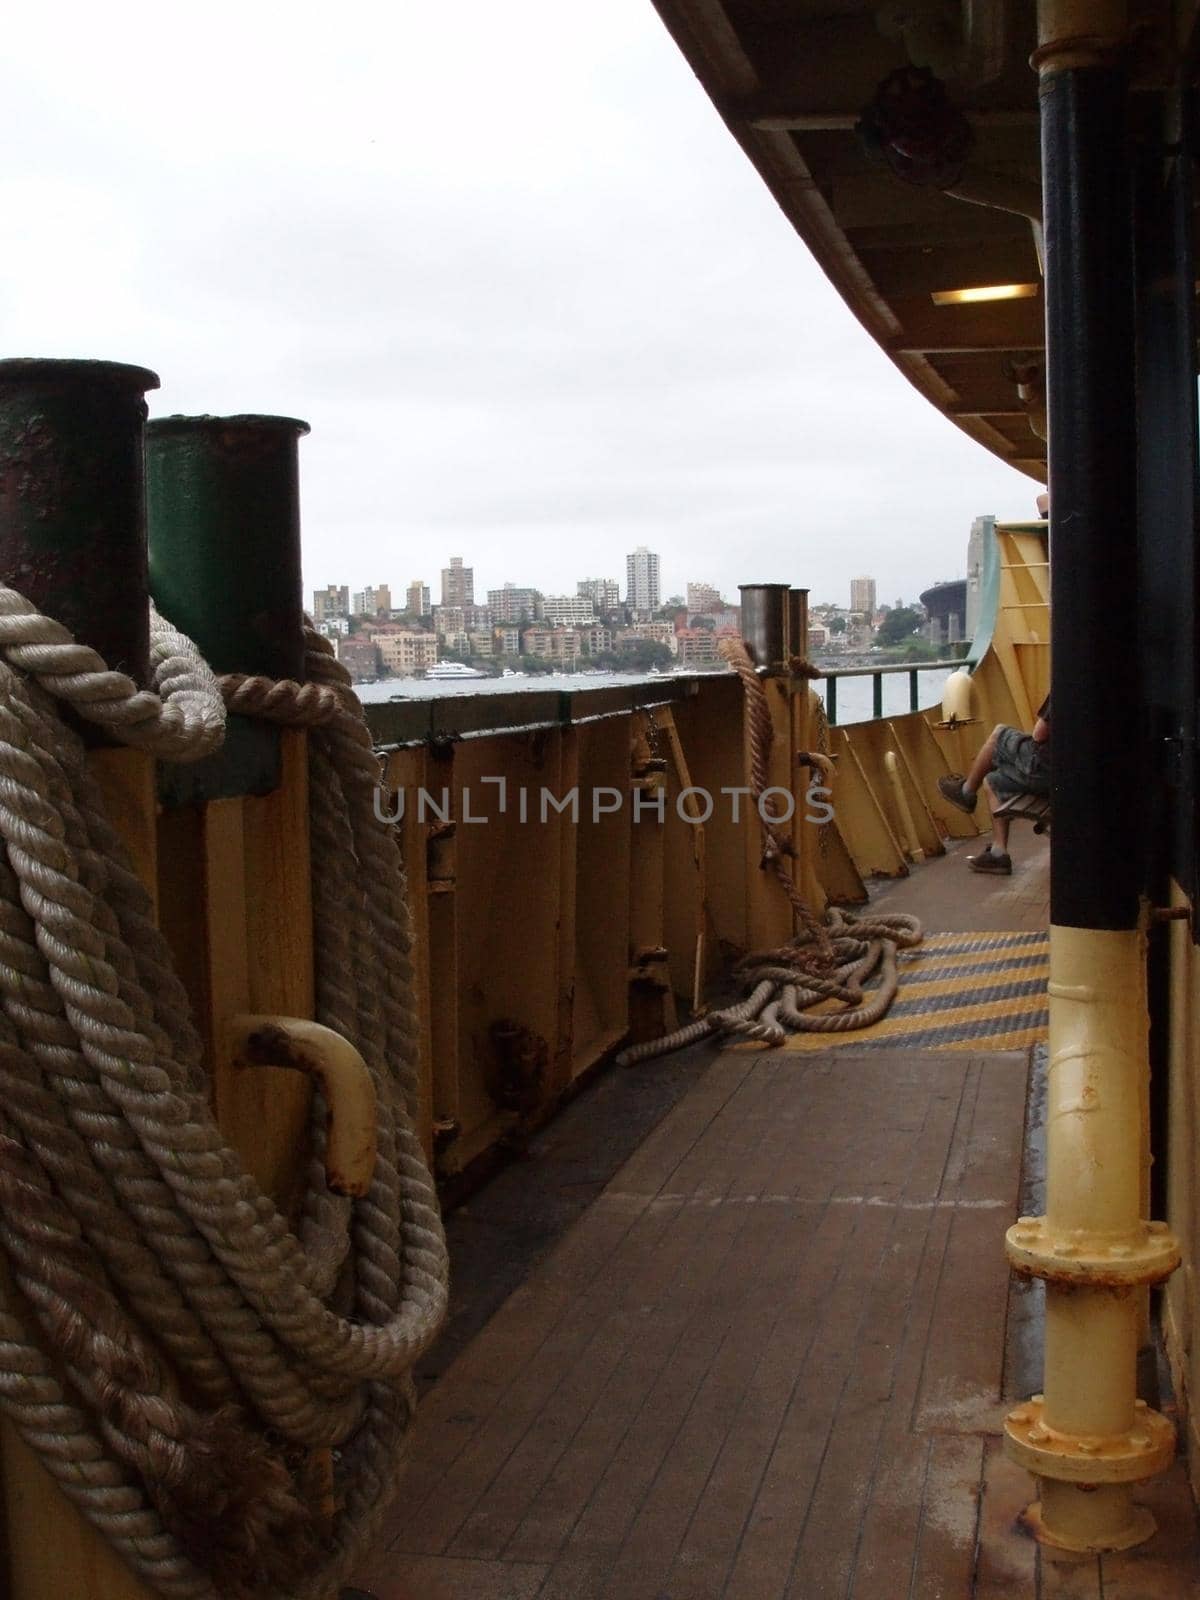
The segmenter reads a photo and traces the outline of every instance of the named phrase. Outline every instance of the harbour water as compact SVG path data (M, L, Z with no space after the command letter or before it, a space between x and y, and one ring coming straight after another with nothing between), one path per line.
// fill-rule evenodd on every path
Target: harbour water
M629 673L557 673L520 677L459 680L395 679L358 686L357 691L364 703L377 703L397 699L426 699L438 697L553 690L580 694L590 689L677 682L673 675L641 675ZM873 713L873 684L870 675L838 679L838 721L841 725L871 720ZM910 710L910 686L907 672L883 676L883 714L898 715ZM919 704L923 708L939 705L948 669L919 670ZM824 701L827 684L824 679L814 681L818 693Z

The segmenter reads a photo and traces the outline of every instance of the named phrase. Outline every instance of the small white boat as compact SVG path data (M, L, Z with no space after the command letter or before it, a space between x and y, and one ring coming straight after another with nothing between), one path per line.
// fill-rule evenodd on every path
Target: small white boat
M444 662L439 661L425 671L425 679L452 680L479 679L485 677L484 673L463 663L450 661Z
M506 679L523 679L527 677L526 672L505 667L500 674L501 678Z

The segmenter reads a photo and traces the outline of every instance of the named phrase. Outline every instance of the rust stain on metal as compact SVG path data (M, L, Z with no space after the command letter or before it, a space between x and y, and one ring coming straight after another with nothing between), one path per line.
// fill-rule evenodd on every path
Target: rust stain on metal
M439 1152L443 1151L461 1135L462 1129L461 1122L456 1118L441 1118L434 1121L432 1130L435 1150Z
M516 1111L523 1117L531 1115L542 1101L551 1049L543 1036L509 1019L500 1019L492 1024L489 1031L492 1048L491 1070L487 1087L493 1101L501 1108Z
M38 520L45 520L57 511L67 493L63 481L64 464L55 446L55 433L43 416L26 417L0 447L0 479L5 499L31 509Z
M256 1029L246 1037L245 1044L246 1057L249 1064L293 1068L309 1072L320 1070L322 1064L314 1053L307 1050L284 1030L275 1026L268 1025Z
M1010 1263L1013 1272L1023 1278L1036 1279L1064 1291L1084 1291L1107 1290L1117 1297L1125 1297L1139 1287L1152 1286L1166 1280L1174 1270L1174 1265L1166 1265L1149 1275L1143 1270L1135 1283L1127 1271L1107 1271L1102 1267L1082 1269L1077 1262L1072 1269L1058 1269L1043 1261L1035 1268L1027 1263L1017 1262Z
M372 1172L376 1157L376 1146L373 1138L364 1137L356 1147L348 1153L348 1158L344 1165L339 1161L327 1159L325 1165L326 1184L335 1194L351 1198L364 1198L369 1191L371 1178L362 1174ZM333 1122L332 1112L325 1117L327 1134L332 1128Z

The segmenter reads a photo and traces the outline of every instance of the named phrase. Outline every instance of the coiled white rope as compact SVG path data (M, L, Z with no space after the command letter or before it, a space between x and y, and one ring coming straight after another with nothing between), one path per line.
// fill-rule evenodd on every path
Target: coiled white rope
M350 1203L328 1193L320 1162L324 1108L313 1106L313 1157L299 1238L226 1146L206 1101L199 1039L147 896L106 816L80 740L57 713L56 699L135 745L182 760L210 753L224 733L223 691L190 642L153 616L154 692L139 690L13 591L0 588L0 1238L13 1286L0 1279L0 1404L70 1498L157 1593L197 1600L326 1599L349 1573L385 1503L412 1403L410 1371L443 1319L448 1271L436 1194L415 1133L417 1024L404 879L394 835L376 819L371 798L379 774L362 712L324 642L309 638L309 686L231 680L226 689L241 711L310 725L318 1018L352 1041L368 1063L378 1103L378 1156L369 1194ZM323 1537L320 1508L329 1491L310 1480L308 1451L335 1446L337 1512Z
M173 629L151 605L150 624L152 690L142 690L124 673L111 670L95 650L78 643L63 625L43 615L18 591L0 586L0 652L10 665L34 678L43 690L70 705L82 717L102 727L124 742L174 761L196 761L218 749L224 738L225 717L221 693L215 677L191 641Z

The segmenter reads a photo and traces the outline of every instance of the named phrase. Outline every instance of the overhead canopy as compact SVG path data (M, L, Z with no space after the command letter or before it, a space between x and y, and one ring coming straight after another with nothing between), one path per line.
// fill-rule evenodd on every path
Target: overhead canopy
M816 258L862 324L916 387L963 430L1017 469L1045 481L1043 300L1041 291L1038 81L1029 59L1036 48L1035 6L1001 0L962 0L961 6L932 0L870 5L853 0L655 0L657 9L725 121ZM936 304L934 293L1005 286L1015 291L1011 298Z

